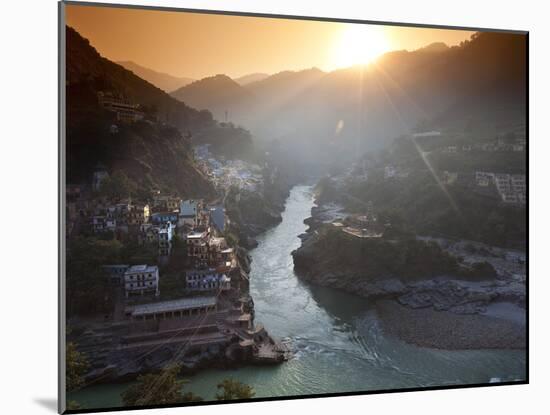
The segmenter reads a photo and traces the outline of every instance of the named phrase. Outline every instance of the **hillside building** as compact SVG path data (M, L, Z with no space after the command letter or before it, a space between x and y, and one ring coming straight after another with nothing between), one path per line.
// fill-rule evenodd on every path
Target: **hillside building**
M124 273L124 285L126 298L132 295L142 295L146 293L154 293L155 297L159 295L159 271L157 266L141 265L135 265L128 268Z

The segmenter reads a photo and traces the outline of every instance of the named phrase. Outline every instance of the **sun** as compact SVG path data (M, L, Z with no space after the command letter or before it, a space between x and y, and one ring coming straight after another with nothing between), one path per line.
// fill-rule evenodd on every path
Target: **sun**
M331 58L331 65L336 68L342 68L357 65L365 65L371 63L384 53L390 50L389 42L381 26L361 24L347 24L339 33L334 45Z

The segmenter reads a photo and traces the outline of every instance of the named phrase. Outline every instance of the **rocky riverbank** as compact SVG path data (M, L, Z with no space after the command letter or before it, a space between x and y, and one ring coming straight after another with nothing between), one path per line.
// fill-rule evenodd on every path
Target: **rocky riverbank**
M411 309L394 301L382 301L377 304L377 312L383 329L387 334L395 336L409 343L424 347L444 349L524 349L526 345L526 335L525 324L508 318L500 318L481 314L467 315L444 311L437 311L432 308Z
M312 283L345 291L380 303L380 317L385 331L404 340L421 346L452 349L471 348L525 348L525 255L520 252L491 247L475 242L425 238L374 238L362 237L345 232L339 223L345 215L344 209L331 201L312 208L312 217L304 221L311 227L301 236L302 246L293 252L295 270L298 276ZM513 315L511 319L508 305L512 308Z

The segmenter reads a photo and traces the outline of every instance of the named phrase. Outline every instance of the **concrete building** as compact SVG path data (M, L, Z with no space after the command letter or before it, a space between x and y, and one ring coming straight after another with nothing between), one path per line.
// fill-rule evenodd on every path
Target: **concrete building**
M109 275L111 283L114 285L122 285L124 279L124 275L126 271L130 266L126 264L117 264L113 265L105 265L101 268Z
M159 255L161 257L167 257L170 255L172 243L172 239L175 231L175 226L169 221L165 223L158 226L158 233Z
M476 184L479 186L486 187L493 183L495 177L494 173L478 171L476 171L475 176Z
M211 237L208 242L208 260L210 265L217 266L221 264L226 265L226 262L231 261L233 252L232 248L229 248L226 241L224 237Z
M175 226L178 222L178 216L177 212L156 212L158 213L154 213L150 216L151 218L152 223L157 225L164 224L168 222L171 222Z
M200 208L200 201L196 200L185 200L181 202L180 207L180 215L189 215L189 216L197 214Z
M184 226L188 226L192 228L196 227L198 224L198 217L200 209L200 201L196 200L185 200L180 203L179 218L179 225L183 227Z
M217 298L213 297L194 297L154 303L136 305L129 313L134 320L159 320L175 318L180 318L188 316L204 314L217 311Z
M144 119L144 113L139 109L139 105L132 103L121 95L114 94L110 92L99 91L98 94L99 105L108 111L116 113L117 121L127 123L131 123Z
M519 174L497 173L476 172L476 181L479 186L487 186L493 182L502 201L502 202L510 204L522 204L526 203L526 184L525 175Z
M141 225L148 222L150 217L150 209L148 204L142 205L144 204L137 204L135 205L128 205L127 220L127 225Z
M209 233L207 232L191 232L186 235L188 256L192 259L197 267L203 267L207 266L209 259L209 245L208 247Z
M110 218L105 216L97 215L92 217L91 223L92 229L94 233L115 232L117 227L117 223L116 219Z
M154 225L150 223L140 225L140 230L138 236L138 244L151 244L157 242L158 240L159 227Z
M155 297L159 295L159 272L157 266L139 265L134 265L127 269L124 274L124 284L126 297L137 294L138 295L142 295L146 293L154 293Z
M188 291L206 291L229 290L231 287L231 279L226 274L218 272L214 269L210 268L211 269L194 270L186 272L186 287Z
M156 211L161 211L172 212L180 208L181 199L179 197L167 196L156 196L153 200L153 206Z

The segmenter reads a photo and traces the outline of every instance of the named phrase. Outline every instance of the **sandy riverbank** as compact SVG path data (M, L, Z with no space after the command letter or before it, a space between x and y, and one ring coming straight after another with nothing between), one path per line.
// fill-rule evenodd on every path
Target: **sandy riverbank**
M377 310L383 330L388 334L399 338L406 342L425 347L454 350L465 349L524 349L526 344L526 334L525 325L517 320L476 314L472 315L459 314L443 311L436 311L430 308L414 309L402 306L393 301L379 301L377 305Z

